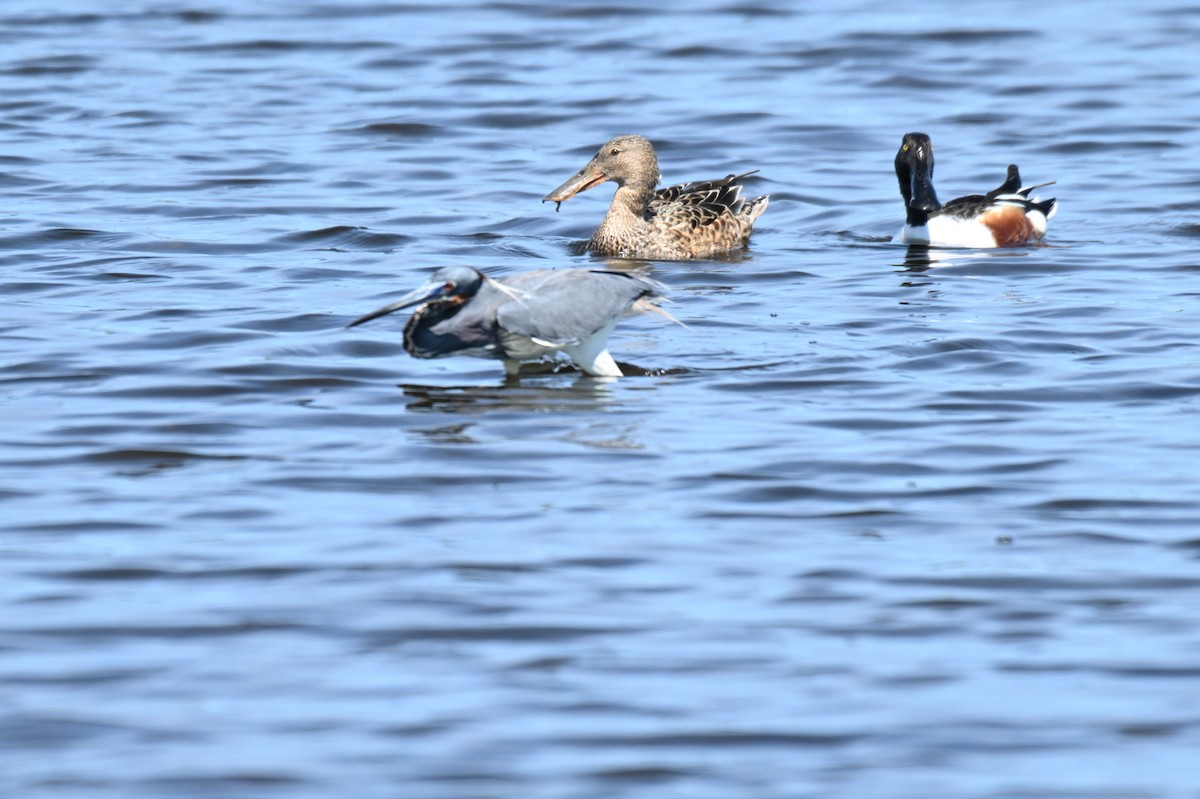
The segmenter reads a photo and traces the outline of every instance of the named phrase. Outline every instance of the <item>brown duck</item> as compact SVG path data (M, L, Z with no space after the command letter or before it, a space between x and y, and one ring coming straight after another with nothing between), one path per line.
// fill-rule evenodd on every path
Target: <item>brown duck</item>
M590 240L588 249L596 255L667 260L685 260L709 257L747 246L755 220L767 209L769 197L765 195L749 200L742 200L739 180L758 170L714 180L682 184L656 190L660 175L653 146L644 136L623 134L604 144L584 168L543 199L558 204L607 180L615 182L618 186L607 214Z

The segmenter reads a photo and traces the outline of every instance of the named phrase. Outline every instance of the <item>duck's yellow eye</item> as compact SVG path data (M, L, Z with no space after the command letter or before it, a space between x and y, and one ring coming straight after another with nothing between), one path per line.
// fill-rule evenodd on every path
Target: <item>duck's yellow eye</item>
M909 148L910 147L906 144L903 144L902 147L902 151L907 152Z

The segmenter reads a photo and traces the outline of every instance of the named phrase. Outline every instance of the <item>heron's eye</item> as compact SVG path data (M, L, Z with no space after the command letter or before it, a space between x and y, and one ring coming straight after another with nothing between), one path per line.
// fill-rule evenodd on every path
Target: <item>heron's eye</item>
M455 283L452 281L446 281L443 285L442 289L445 294L452 292L455 287Z

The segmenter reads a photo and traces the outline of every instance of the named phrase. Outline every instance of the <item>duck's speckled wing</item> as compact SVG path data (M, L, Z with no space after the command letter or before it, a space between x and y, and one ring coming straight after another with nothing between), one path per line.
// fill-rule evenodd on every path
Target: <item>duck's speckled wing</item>
M741 174L731 174L723 178L676 185L658 190L649 205L648 213L651 218L657 218L659 223L670 227L683 226L693 229L714 224L723 217L736 217L741 213L746 203L741 197L741 187L737 181L758 171L754 170Z

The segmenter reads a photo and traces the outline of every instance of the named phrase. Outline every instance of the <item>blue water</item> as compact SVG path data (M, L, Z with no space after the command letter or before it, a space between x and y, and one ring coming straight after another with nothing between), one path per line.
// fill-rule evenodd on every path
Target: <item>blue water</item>
M1152 799L1200 798L1200 346L1200 70L1200 10L1177 0L1135 4L781 3L642 4L493 2L423 5L351 2L29 2L0 7L0 290L7 310L0 341L0 796L43 797L820 797ZM435 267L467 263L488 273L608 265L579 251L612 196L605 185L561 206L538 202L613 134L650 136L668 183L759 168L747 191L773 197L746 253L713 262L650 264L685 328L654 316L624 322L610 348L636 374L616 382L543 371L507 383L497 362L408 358L396 316L347 332L343 324L418 285ZM907 130L933 136L942 199L994 188L1011 161L1061 202L1044 246L1005 251L908 251L889 242L904 219L891 161Z

